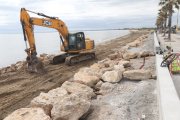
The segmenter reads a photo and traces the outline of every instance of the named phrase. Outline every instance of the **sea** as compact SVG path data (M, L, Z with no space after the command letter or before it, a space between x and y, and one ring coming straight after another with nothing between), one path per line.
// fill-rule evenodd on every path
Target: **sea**
M5 67L15 63L18 61L20 61L25 60L26 56L27 56L24 50L26 49L26 45L22 33L20 34L0 34L0 68L3 67ZM43 54L41 53L53 54L57 54L61 52L60 49L60 38L58 32L43 32L39 33L34 33L35 37L36 47L38 55ZM121 37L130 33L128 30L99 30L97 31L84 31L86 37L90 37L89 38L94 40L95 41L95 45L102 43L106 41L111 40L116 38ZM70 32L74 33L78 31L70 31Z

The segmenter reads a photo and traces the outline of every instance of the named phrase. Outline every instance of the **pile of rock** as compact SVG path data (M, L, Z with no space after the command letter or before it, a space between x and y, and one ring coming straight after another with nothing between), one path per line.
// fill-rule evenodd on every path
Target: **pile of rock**
M12 66L5 67L0 69L0 74L3 74L11 72L15 72L23 68L26 64L26 62L24 61L19 61L15 64L10 65Z
M89 67L85 67L80 69L74 76L72 81L67 81L63 83L61 87L51 90L47 93L42 93L37 97L32 100L28 108L22 108L15 111L3 120L40 120L38 119L45 120L77 120L88 113L90 109L91 105L91 99L95 97L97 92L93 92L99 89L112 89L111 84L116 84L122 80L123 78L131 80L146 80L151 78L152 76L150 71L141 69L135 70L131 70L131 65L129 60L139 57L143 57L153 55L153 54L147 51L146 52L136 53L130 52L122 48L122 49L110 55L105 59L93 64ZM51 58L46 54L40 56L42 61L46 61ZM144 35L133 43L134 44L139 45L138 41L142 41L148 36ZM129 46L132 46L132 43L129 43Z
M0 69L0 75L3 74L7 73L16 72L19 70L20 70L25 67L27 63L25 62L27 61L18 61L18 62L7 67L1 68ZM44 54L40 54L39 60L43 62L44 65L46 65L50 64L51 61L55 55L52 54L50 55L43 53Z
M61 87L51 90L47 93L42 93L37 97L33 99L28 107L29 108L22 108L15 111L3 120L40 120L38 119L45 120L77 120L82 117L82 116L88 112L91 104L90 99L96 95L93 91L93 89L85 85L79 83L66 81L67 82L63 83Z

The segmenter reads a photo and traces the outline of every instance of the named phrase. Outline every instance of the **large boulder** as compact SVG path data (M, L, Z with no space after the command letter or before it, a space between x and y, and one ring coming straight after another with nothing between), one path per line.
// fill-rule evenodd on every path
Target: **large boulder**
M60 88L53 89L51 90L47 93L40 93L40 95L33 99L30 104L31 107L40 107L44 110L46 114L50 116L51 114L51 110L53 107L55 102L60 100L61 99L65 96L69 94L68 93L65 89L58 87Z
M119 82L122 78L122 72L118 70L114 70L112 71L107 71L102 75L102 79L105 81L112 83L115 83Z
M123 75L125 78L132 80L146 80L151 78L152 76L150 71L148 70L138 69L140 70L129 70L124 72Z
M85 67L83 68L82 68L78 71L80 72L77 72L74 76L74 80L75 82L79 82L89 86L91 87L95 87L94 86L100 79L102 75L102 72L101 74L100 69L97 69Z
M86 86L86 85L75 82L71 82L67 81L62 84L62 89L63 87L66 91L67 89L67 92L71 94L71 93L75 94L73 93L82 93L86 94L88 98L91 98L95 96L95 92L94 94L93 89L88 86Z
M46 115L43 110L44 109L38 108L22 108L20 109L19 109L15 111L5 118L4 120L51 120L50 116Z
M91 103L88 101L76 95L72 94L70 95L63 98L63 99L56 102L52 110L52 116L53 120L79 120L79 118L85 114L86 113L87 113L90 107Z
M99 77L90 75L86 74L88 73L79 72L77 73L75 73L74 77L74 81L77 82L79 82L86 85L91 87L95 86L95 84L99 81L100 81Z
M136 58L140 55L136 52L128 52L124 54L123 55L123 59L127 60Z

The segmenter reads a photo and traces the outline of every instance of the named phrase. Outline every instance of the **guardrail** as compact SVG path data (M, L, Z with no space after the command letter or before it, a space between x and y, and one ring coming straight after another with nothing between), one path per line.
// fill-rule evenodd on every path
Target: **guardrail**
M159 114L160 120L180 120L180 101L176 90L172 79L169 71L167 67L161 67L160 65L163 59L163 55L161 55L159 54L161 49L157 37L156 33L154 33L154 44L156 52L156 62L157 80L157 88L158 92L159 108Z

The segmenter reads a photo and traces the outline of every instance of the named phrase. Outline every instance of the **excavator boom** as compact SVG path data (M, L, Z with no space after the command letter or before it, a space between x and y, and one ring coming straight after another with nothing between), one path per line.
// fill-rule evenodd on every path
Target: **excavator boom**
M94 57L94 52L85 52L91 50L94 48L94 41L89 39L87 40L85 40L85 36L83 32L73 33L75 34L70 34L66 25L63 21L56 17L52 17L44 14L42 13L38 13L28 10L24 9L26 8L21 8L20 15L20 19L22 26L24 37L24 39L26 43L26 47L27 57L28 69L33 72L37 72L39 66L43 68L42 62L38 60L37 55L36 47L35 43L34 32L34 25L50 28L56 29L58 32L62 43L61 50L65 52L66 52L66 54L59 56L54 57L53 62L55 64L65 61L66 58L66 63L71 64L71 61L74 61L74 63L88 59L91 57ZM34 17L30 17L28 13L29 12L30 12L38 15L44 17L42 18ZM27 43L27 41L29 45L29 49Z

